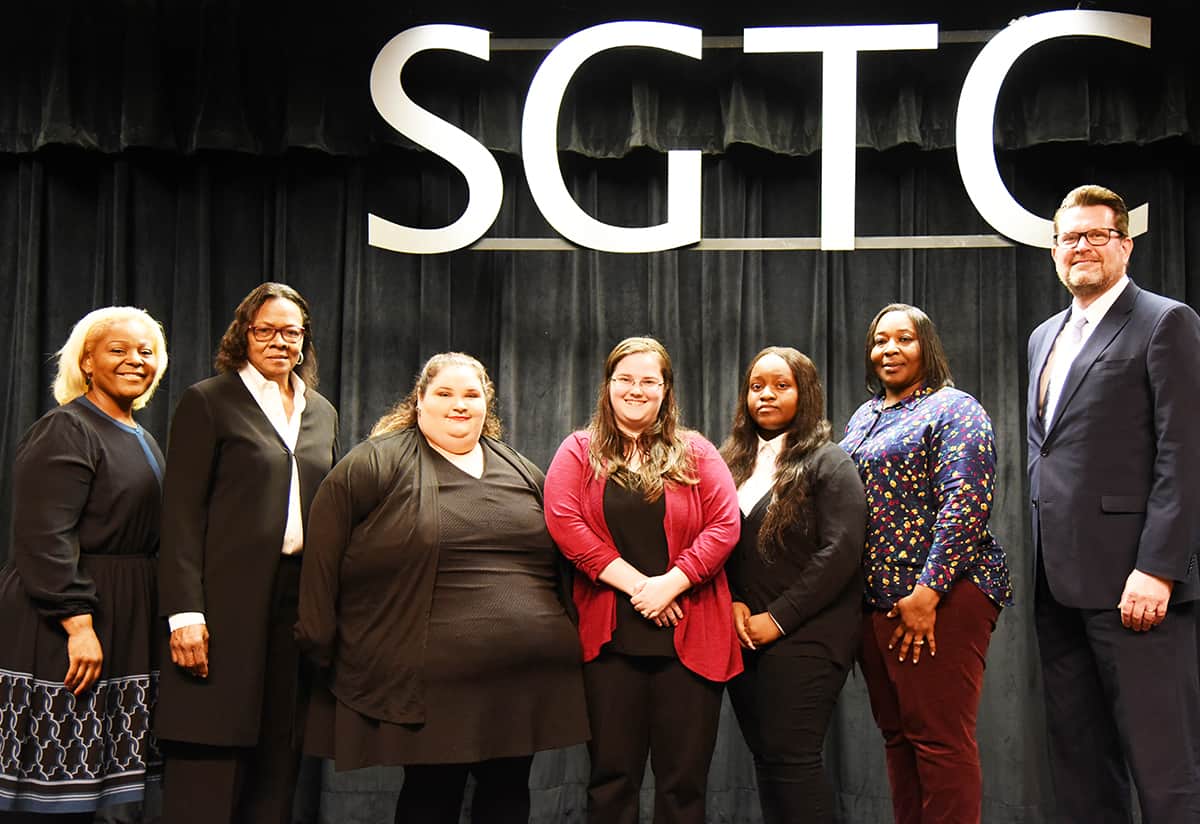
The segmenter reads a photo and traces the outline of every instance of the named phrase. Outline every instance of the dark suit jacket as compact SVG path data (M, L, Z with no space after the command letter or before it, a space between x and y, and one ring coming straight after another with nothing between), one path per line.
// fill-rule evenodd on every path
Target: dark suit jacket
M1054 597L1066 607L1108 610L1117 607L1127 577L1133 569L1176 581L1173 603L1200 598L1196 553L1200 546L1200 317L1189 306L1142 289L1131 281L1098 325L1071 366L1048 432L1037 414L1040 377L1055 339L1069 316L1069 308L1045 321L1029 339L1028 460L1035 545L1041 551L1047 580Z
M271 598L286 523L291 467L290 452L235 371L201 381L185 390L175 411L169 437L159 569L159 608L162 616L191 611L204 612L210 635L209 678L197 679L163 657L155 733L166 739L222 746L251 746L257 743L266 664L266 650ZM329 401L309 388L295 453L299 473L301 505L306 528L310 504L322 479L337 459L337 415Z

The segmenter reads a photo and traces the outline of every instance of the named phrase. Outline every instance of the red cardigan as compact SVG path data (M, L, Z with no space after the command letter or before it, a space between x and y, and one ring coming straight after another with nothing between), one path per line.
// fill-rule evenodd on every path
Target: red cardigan
M667 485L664 525L670 561L694 584L678 599L684 614L673 635L679 660L692 671L711 681L725 682L742 671L742 660L731 616L731 598L723 565L737 543L741 526L736 489L728 469L712 444L696 433L687 434L700 483L693 486ZM590 433L582 430L567 437L560 446L546 474L544 502L547 527L563 554L584 574L575 576L573 596L579 613L579 632L585 662L596 658L602 646L610 640L616 623L616 590L596 579L619 554L603 516L604 479L596 479L588 460Z

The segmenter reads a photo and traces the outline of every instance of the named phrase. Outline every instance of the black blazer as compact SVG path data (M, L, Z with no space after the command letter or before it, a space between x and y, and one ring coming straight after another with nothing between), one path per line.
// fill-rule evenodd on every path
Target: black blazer
M193 611L204 612L210 635L209 678L197 679L163 657L155 727L161 738L221 746L253 746L258 739L271 597L286 521L291 472L291 453L235 371L198 382L185 391L174 413L168 444L159 571L159 604L161 616ZM322 479L337 459L338 418L333 406L314 390L308 388L295 455L299 473L301 505L306 531L310 504Z
M1115 609L1132 569L1175 580L1172 603L1200 598L1196 553L1200 548L1200 362L1200 317L1186 305L1142 289L1130 282L1094 331L1071 366L1048 432L1037 413L1040 378L1055 339L1069 317L1069 309L1046 320L1029 338L1028 457L1035 548L1040 548L1048 584L1055 598L1065 606L1087 609Z
M849 668L857 650L862 619L863 579L861 567L867 526L867 505L863 485L854 462L836 443L825 443L806 458L812 517L812 524L794 526L784 534L784 547L766 564L759 555L758 534L771 499L768 492L742 520L743 527L738 543L726 566L733 599L747 604L753 614L768 610L785 634L762 650L764 654L822 657Z

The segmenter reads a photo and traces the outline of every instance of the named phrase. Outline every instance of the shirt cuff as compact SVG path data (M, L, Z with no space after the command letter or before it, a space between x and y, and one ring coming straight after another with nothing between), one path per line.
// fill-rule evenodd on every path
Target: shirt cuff
M767 613L778 629L781 636L785 636L787 634L779 622L772 613L771 613L768 608Z
M206 623L204 614L200 612L184 612L172 614L168 618L169 628L171 632L184 627L194 625L205 625Z

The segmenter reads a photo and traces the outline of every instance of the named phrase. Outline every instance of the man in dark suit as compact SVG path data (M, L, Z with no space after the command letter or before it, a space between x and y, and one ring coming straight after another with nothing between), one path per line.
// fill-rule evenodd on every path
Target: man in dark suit
M1120 196L1099 186L1082 186L1069 193L1055 215L1054 258L1058 276L1073 296L1072 306L1041 324L1029 339L1028 457L1036 564L1035 620L1043 671L1052 771L1062 820L1090 824L1133 821L1127 774L1132 773L1145 824L1193 824L1200 821L1200 677L1197 664L1196 601L1200 594L1196 555L1200 542L1200 319L1189 306L1139 288L1125 274L1133 243L1128 234L1128 212Z

